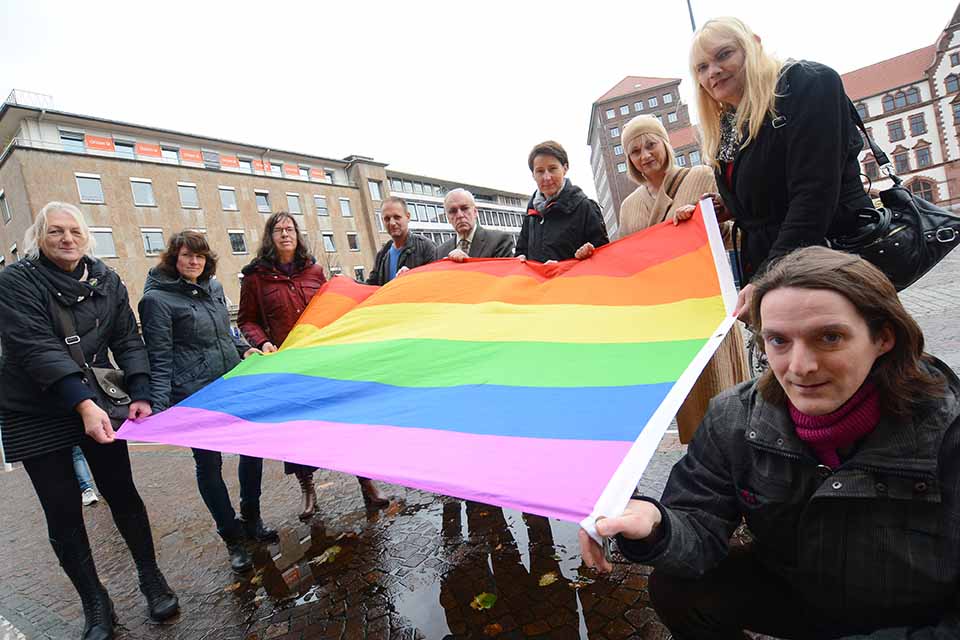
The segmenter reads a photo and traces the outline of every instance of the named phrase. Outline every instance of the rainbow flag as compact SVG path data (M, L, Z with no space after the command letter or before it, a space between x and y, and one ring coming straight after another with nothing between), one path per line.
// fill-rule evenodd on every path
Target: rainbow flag
M413 270L379 289L336 276L315 297L277 354L251 357L212 384L172 408L138 423L128 422L120 432L122 438L231 452L302 463L584 524L590 531L596 515L611 515L622 510L667 427L704 365L732 324L733 282L712 209L705 202L691 220L678 226L667 222L598 249L589 260L544 264L506 259L472 259L460 265L445 260Z

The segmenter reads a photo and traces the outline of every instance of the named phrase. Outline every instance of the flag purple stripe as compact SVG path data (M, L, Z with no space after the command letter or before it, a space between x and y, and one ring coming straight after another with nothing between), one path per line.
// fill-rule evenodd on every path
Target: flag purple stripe
M632 442L547 439L471 434L418 428L311 421L291 421L280 424L249 422L225 413L178 405L137 424L123 427L118 434L123 439L126 431L135 440L222 451L306 464L373 478L441 494L509 507L530 513L576 522L588 516L609 480L610 470L617 467L631 446ZM568 494L558 501L557 487L565 487Z

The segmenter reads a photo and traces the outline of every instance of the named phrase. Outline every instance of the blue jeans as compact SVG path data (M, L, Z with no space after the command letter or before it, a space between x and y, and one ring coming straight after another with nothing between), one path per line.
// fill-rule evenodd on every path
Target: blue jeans
M81 492L94 488L89 468L83 453L79 446L74 446L72 452L73 465L75 474L80 487Z
M196 474L199 491L203 500L216 523L218 533L224 538L235 539L243 535L222 476L222 457L220 452L197 449L192 449L196 465ZM259 517L262 473L262 459L241 455L238 468L238 475L240 487L240 511L244 516Z

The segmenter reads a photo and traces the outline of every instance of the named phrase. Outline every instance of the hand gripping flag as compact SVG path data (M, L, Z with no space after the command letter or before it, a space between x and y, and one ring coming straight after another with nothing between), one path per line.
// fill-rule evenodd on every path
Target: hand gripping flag
M445 260L410 271L380 289L335 277L314 298L278 353L250 358L207 387L168 410L140 422L128 422L118 434L125 439L194 447L313 465L434 492L581 523L591 533L596 516L620 514L683 399L731 325L735 288L710 202L704 200L691 220L677 226L666 222L600 248L587 260L545 264L507 259L472 259L461 265Z

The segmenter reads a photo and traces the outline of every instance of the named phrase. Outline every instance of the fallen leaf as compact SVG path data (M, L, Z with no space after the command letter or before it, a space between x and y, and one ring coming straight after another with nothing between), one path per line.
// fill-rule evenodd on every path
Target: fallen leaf
M329 487L333 485L335 483L331 482L326 482L321 484L315 485L316 490L317 489L324 489Z
M496 602L497 596L493 593L483 592L474 597L474 598L470 604L471 608L478 610L484 610L492 608Z
M501 551L503 548L503 543L499 544L495 547L495 551Z
M250 579L251 584L257 586L261 584L262 580L262 574L260 573L255 574L251 580Z
M241 583L239 582L235 582L224 589L225 592L233 592L240 588L241 587Z
M338 545L333 545L325 550L313 560L310 562L314 564L321 564L334 562L338 554L341 552L342 548Z
M556 572L549 572L542 575L539 580L539 586L542 587L548 586L556 582L559 578Z
M502 625L498 623L494 623L485 626L483 632L487 636L493 637L502 633L503 629Z
M581 576L574 580L569 582L567 586L573 589L578 590L595 582L595 580L585 577Z

